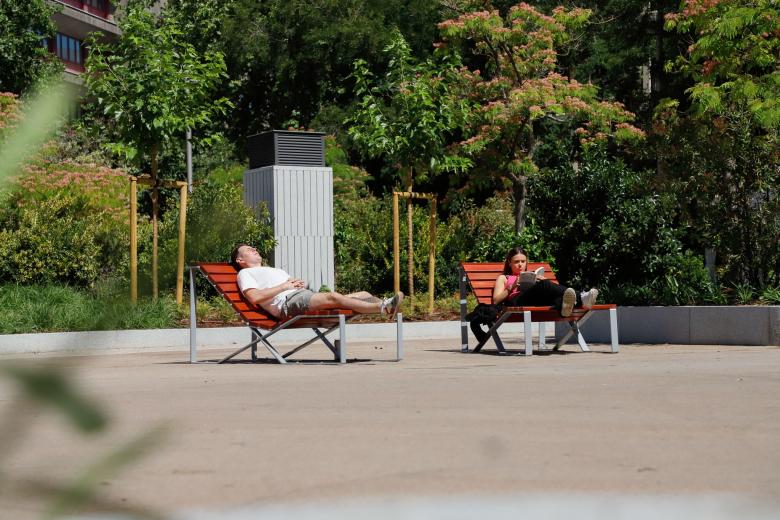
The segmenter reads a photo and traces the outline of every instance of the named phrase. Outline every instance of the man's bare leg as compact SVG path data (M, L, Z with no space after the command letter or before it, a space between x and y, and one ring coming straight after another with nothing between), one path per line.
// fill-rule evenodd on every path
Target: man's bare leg
M352 293L345 295L348 297L362 300L366 302L373 303L381 303L382 300L379 298L366 291L360 291L358 292Z
M329 292L325 293L315 293L311 298L309 308L310 310L333 309L348 309L362 314L379 313L381 306L381 300L373 301L367 301L348 295L344 295L334 292ZM362 293L352 293L356 295ZM368 293L364 293L370 296L372 296Z

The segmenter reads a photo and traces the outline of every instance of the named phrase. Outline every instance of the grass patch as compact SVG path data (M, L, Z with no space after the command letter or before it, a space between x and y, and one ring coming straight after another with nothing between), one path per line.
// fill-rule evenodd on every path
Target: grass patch
M8 334L77 331L139 329L180 328L189 326L189 311L186 294L184 305L178 306L171 295L163 295L155 302L148 298L142 299L135 305L130 303L126 288L116 284L105 283L93 290L53 284L33 286L12 284L0 285L0 334ZM428 314L427 293L417 293L413 302L406 298L401 308L405 320L412 321L429 320L459 320L459 297L454 295L434 300L434 314ZM198 299L197 318L199 327L216 327L240 325L240 321L228 303L221 296L210 299ZM381 322L387 319L376 315L358 317L357 322ZM471 310L476 302L470 294L468 306Z
M47 332L127 329L148 329L173 327L177 325L177 307L172 298L162 297L155 302L144 299L133 305L126 294L119 294L117 288L104 286L94 291L89 291L68 286L56 285L29 286L11 284L0 286L0 334Z

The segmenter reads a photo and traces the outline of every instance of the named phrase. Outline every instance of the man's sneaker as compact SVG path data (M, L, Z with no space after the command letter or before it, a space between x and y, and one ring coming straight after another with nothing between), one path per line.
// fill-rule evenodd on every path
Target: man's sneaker
M404 296L403 292L397 292L393 297L384 299L380 307L380 314L387 314L394 318L398 312L398 310L403 300Z
M582 293L581 294L582 305L584 309L591 309L596 303L599 292L597 288L591 288L590 290Z
M571 316L574 307L576 303L576 291L572 288L567 288L563 294L561 311L560 313L562 317L567 317Z

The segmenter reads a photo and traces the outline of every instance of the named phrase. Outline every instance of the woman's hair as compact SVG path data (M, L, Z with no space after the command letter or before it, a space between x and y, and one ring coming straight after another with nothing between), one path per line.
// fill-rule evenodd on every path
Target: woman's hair
M235 246L231 254L231 259L230 263L237 271L241 271L241 267L237 262L237 258L239 255L239 251L241 247L248 246L248 244L240 243Z
M527 255L523 248L519 247L514 247L510 249L506 257L503 270L503 274L507 275L512 274L510 263L511 259L515 256L519 254L524 254L527 259Z

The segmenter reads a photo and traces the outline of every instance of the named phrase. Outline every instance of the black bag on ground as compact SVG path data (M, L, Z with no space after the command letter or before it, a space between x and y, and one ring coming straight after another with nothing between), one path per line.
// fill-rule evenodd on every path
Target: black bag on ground
M488 329L494 324L502 308L500 305L496 305L480 303L469 313L465 317L470 323L470 327L475 337L480 344L489 338L488 332L482 329L482 325L487 325Z

